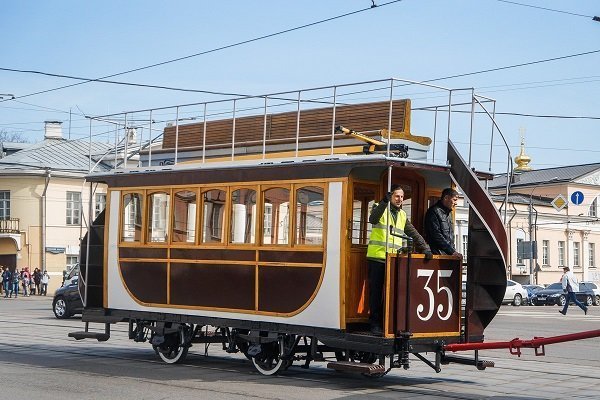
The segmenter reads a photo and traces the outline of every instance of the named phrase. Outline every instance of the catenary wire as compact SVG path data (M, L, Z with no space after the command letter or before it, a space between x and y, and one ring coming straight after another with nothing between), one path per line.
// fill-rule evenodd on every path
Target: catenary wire
M107 75L97 79L92 79L72 84L18 96L11 98L14 99L23 98L58 90L104 79L140 71L188 59L239 46L258 41L314 26L349 16L357 14L403 1L404 0L393 0L378 5L374 7L371 6L332 17L327 18L276 32L241 41L200 52L160 62L144 66L113 74ZM10 99L0 100L1 103Z

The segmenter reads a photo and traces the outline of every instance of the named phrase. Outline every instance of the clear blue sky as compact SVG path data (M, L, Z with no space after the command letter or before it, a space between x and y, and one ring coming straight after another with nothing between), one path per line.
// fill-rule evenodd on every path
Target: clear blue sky
M600 1L514 0L520 3L566 11L588 17L548 11L495 0L406 0L390 5L271 38L166 65L113 78L114 80L168 86L254 94L392 77L423 80L563 56L600 49L600 23L590 18L600 14ZM203 51L369 7L371 0L238 1L48 1L4 0L0 17L2 31L0 67L95 78ZM479 93L498 99L496 111L532 114L600 117L600 52L584 56L436 82L447 87L475 87ZM72 138L87 136L89 127L78 111L91 115L208 100L212 97L205 95L91 83L0 104L0 130L20 132L32 140L41 140L44 120L62 120L68 130L69 109L73 109ZM499 116L498 121L515 155L518 151L520 126L526 129L527 150L536 168L600 162L600 120L538 118ZM23 95L76 82L67 79L0 71L0 93ZM413 126L416 134L428 135L430 126ZM486 158L483 151L477 160Z

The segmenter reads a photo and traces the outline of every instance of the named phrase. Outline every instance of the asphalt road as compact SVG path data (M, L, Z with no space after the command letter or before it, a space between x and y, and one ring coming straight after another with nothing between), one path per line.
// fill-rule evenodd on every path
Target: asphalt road
M479 371L470 366L448 365L438 374L415 358L409 370L394 370L383 378L375 379L327 370L323 364L312 364L309 371L293 366L282 376L268 377L260 375L243 356L226 354L216 345L211 345L206 356L203 344L192 347L184 365L167 365L158 360L149 344L128 341L124 323L113 328L111 340L101 343L90 340L76 341L67 337L67 332L82 329L81 319L56 320L51 311L51 298L0 299L0 399L152 399L304 399L496 399L600 399L600 338L547 346L545 357L536 357L531 349L525 349L521 358L510 355L507 349L482 352L481 358L494 361L497 367ZM593 307L586 317L578 308L571 308L567 316L560 315L557 307L521 307L503 306L486 334L488 341L560 335L572 332L600 329L600 307Z

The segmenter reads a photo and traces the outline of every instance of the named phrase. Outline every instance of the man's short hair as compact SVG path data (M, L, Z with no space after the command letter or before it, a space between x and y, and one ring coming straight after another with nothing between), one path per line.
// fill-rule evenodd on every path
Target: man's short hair
M391 187L391 193L395 192L397 190L402 190L404 193L404 191L401 185L397 184L393 184Z
M441 199L443 199L447 196L453 197L458 196L459 196L459 194L455 189L451 188L447 188L443 190L441 195Z

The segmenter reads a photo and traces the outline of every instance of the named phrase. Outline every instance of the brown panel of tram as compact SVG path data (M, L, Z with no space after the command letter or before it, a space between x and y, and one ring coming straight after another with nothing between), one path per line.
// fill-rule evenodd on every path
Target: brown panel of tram
M167 300L167 264L159 262L119 262L120 268L123 279L127 288L136 299L145 303L151 303L166 304Z
M271 266L260 266L258 274L259 278L259 310L263 311L285 313L290 313L298 310L308 302L316 289L322 272L322 268L287 267Z
M255 310L255 265L227 265L207 264L171 263L171 275L170 302L174 305L180 305L247 310Z
M138 247L119 247L119 258L128 258L151 259L167 259L167 248Z
M243 250L221 249L212 248L210 249L193 249L171 248L171 259L179 259L188 260L192 259L197 260L214 260L237 261L255 261L255 250Z
M313 252L283 251L259 251L259 261L266 262L281 262L298 263L321 264L323 263L323 251Z

